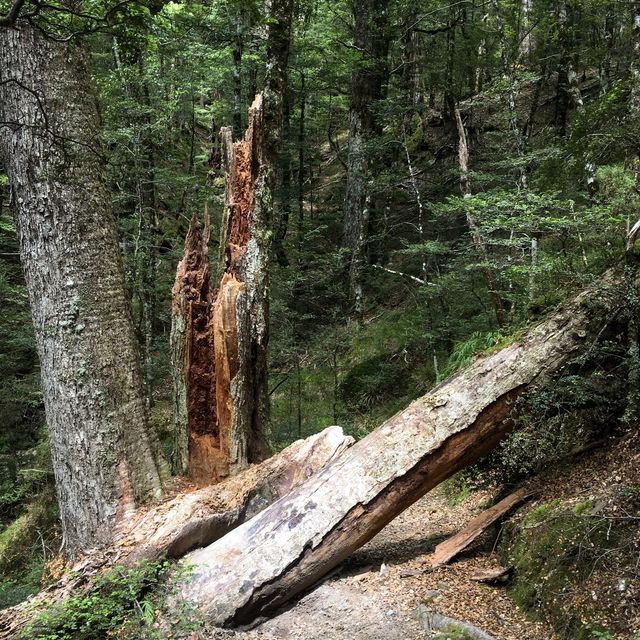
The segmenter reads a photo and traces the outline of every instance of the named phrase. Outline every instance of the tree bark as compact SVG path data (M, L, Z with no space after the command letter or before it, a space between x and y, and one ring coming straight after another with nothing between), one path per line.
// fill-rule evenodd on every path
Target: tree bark
M163 470L157 439L149 426L135 339L127 298L114 216L103 174L100 122L87 68L88 52L76 42L60 42L50 39L26 22L22 21L0 32L0 148L11 184L13 206L41 365L41 378L65 548L69 556L110 540L114 523L145 499L160 496Z
M386 32L388 0L363 0L354 4L354 47L363 55L352 74L351 83L351 102L349 116L349 133L346 187L344 211L343 245L351 251L350 264L350 287L357 314L362 310L362 273L365 261L369 228L371 195L366 185L369 178L370 150L366 149L367 144L381 130L371 106L381 98L386 71L386 61L389 40Z
M96 574L101 575L107 567L117 565L130 566L140 560L155 560L164 556L172 558L180 557L190 550L211 543L287 494L339 455L353 443L353 438L344 435L341 428L333 426L304 440L299 440L266 461L218 484L209 486L193 492L181 494L151 509L138 511L117 528L113 544L108 550L97 552L84 558L58 581L24 603L3 611L0 623L0 640L11 638L42 610L62 600L76 590L85 588Z
M448 477L490 451L512 427L511 414L516 398L532 385L543 382L591 345L611 316L612 307L621 303L620 279L609 273L598 286L582 293L514 343L486 357L477 360L466 370L456 374L364 438L331 464L281 500L212 545L184 557L194 571L179 595L213 623L223 625L246 623L279 606L313 584L371 538L403 510Z

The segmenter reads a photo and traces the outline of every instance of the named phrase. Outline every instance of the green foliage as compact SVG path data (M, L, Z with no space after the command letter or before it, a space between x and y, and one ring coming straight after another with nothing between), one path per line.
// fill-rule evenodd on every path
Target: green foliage
M530 474L542 471L566 457L589 441L596 440L610 434L618 423L624 408L625 396L625 380L620 370L608 371L599 368L606 358L616 359L622 357L619 346L605 341L590 356L598 368L590 371L587 363L583 360L573 366L580 367L580 372L563 376L553 383L529 394L519 402L514 414L514 430L492 455L493 462L497 464L504 478L517 479Z
M603 557L614 552L626 535L622 526L598 514L591 500L569 506L557 499L541 504L529 511L518 529L500 543L503 561L514 565L516 573L515 581L510 588L510 594L523 609L538 617L544 617L550 621L563 639L607 638L612 636L591 621L592 612L583 605L576 606L573 600Z
M172 592L177 581L185 579L185 569L173 572L168 561L158 562L141 562L131 568L115 567L94 579L87 589L78 591L59 604L39 614L21 633L19 637L25 640L99 640L113 637L134 640L144 637L153 640L159 640L175 636L168 636L154 624L163 608L164 598ZM172 616L177 627L172 633L195 631L200 624L185 612L176 611Z
M473 636L468 633L460 626L454 624L450 624L438 631L436 635L434 636L435 640L473 640Z

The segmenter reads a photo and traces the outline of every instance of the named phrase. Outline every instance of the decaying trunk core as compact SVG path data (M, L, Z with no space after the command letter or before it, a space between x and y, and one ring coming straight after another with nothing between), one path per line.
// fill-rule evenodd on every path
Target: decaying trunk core
M213 483L264 458L267 448L263 431L267 412L266 379L267 313L267 267L269 234L263 221L261 196L265 188L261 150L262 98L258 95L249 111L249 124L243 140L233 143L231 127L221 129L225 172L225 208L222 240L221 275L217 291L212 291L208 251L209 230L207 219L202 233L195 218L191 222L185 245L184 256L178 267L173 293L172 345L176 426L176 470L203 484Z

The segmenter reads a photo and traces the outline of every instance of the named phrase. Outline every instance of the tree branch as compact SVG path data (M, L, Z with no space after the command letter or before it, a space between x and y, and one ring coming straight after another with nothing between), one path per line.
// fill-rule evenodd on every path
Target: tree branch
M15 23L19 16L20 12L25 4L26 0L15 0L8 13L4 15L0 16L0 27L10 27Z

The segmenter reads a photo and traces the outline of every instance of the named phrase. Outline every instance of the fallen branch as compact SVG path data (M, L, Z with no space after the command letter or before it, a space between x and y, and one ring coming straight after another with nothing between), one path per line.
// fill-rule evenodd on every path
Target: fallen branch
M492 507L486 510L471 520L463 530L437 545L431 560L432 567L437 567L446 564L457 555L465 549L493 524L529 497L530 493L523 489L519 489Z

